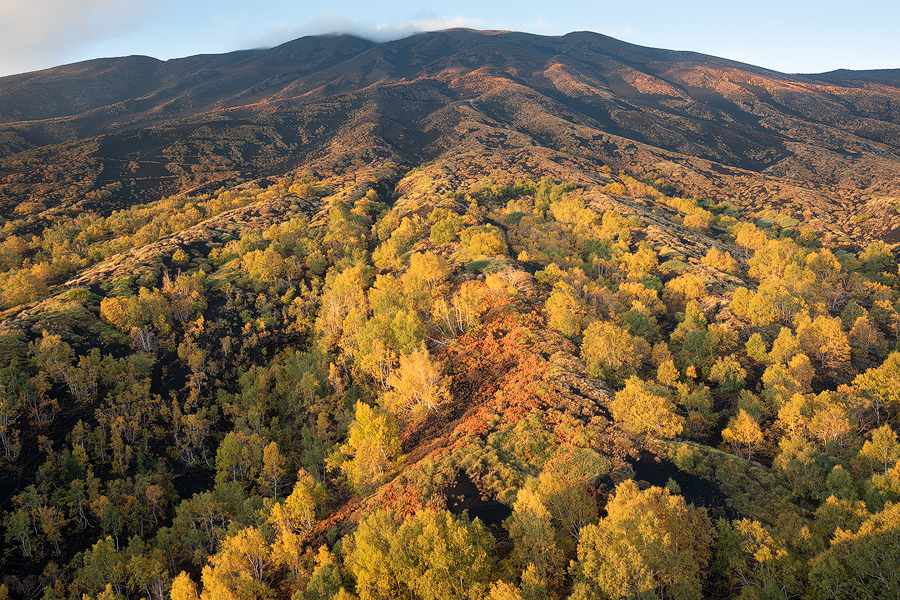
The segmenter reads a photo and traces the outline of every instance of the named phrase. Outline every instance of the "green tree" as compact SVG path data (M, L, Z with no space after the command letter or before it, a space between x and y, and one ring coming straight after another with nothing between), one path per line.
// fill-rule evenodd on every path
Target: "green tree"
M448 511L423 510L403 522L391 544L391 563L400 580L404 581L415 596L427 600L461 600L484 595L490 580L491 568L496 559L494 553L494 540L478 519L470 521L465 513L459 518L455 517Z
M732 586L745 591L741 597L780 598L798 595L802 588L801 582L792 564L789 550L783 542L773 534L772 530L755 520L743 519L730 523L723 518L717 522L719 554L725 563L725 573Z
M813 558L810 564L810 592L813 597L842 599L861 598L900 598L900 504L894 504L867 519L856 533L838 530L831 544L830 548Z

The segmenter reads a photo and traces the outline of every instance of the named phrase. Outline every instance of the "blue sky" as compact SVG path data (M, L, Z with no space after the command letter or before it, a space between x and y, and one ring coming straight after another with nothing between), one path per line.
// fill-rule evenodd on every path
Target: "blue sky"
M636 2L502 0L493 2L466 0L438 3L415 3L392 0L334 0L330 2L203 0L1 0L0 5L0 77L93 58L141 54L163 59L275 45L305 35L346 32L380 41L399 38L415 32L460 26L481 29L508 29L555 36L572 31L591 30L644 46L702 52L786 72L819 72L842 68L859 69L900 68L900 4L895 1L803 2L756 0L752 2L648 0Z

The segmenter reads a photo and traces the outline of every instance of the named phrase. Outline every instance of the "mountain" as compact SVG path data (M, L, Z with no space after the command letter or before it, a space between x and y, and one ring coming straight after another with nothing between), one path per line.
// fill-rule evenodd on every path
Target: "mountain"
M0 599L406 598L492 600L617 598L900 597L900 284L896 246L900 239L900 70L791 75L695 53L644 48L585 31L552 38L512 32L449 30L378 44L345 35L302 38L275 48L161 61L146 57L103 59L0 79L0 535Z
M34 201L36 185L56 203L71 204L77 195L118 182L125 187L114 195L120 204L186 190L212 189L261 176L285 174L303 163L348 160L347 147L359 155L396 155L415 164L459 149L474 137L487 148L540 147L571 153L635 173L659 172L674 186L716 199L727 199L756 210L775 208L814 220L826 235L864 241L879 238L895 244L897 182L900 141L898 82L900 71L835 72L818 75L789 75L701 54L644 48L585 31L552 38L519 33L448 30L376 45L350 36L307 37L271 49L162 61L141 57L98 60L0 79L0 171L7 181L0 193L7 216L20 203ZM72 154L84 170L77 184L25 166L36 152Z

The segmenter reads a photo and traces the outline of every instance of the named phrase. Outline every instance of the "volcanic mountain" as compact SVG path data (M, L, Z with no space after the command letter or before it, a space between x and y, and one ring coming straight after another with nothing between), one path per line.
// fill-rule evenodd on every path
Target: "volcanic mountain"
M706 55L641 47L586 31L557 37L461 29L427 33L380 44L345 35L301 38L274 48L163 61L141 56L94 60L0 79L0 211L22 215L70 206L103 211L177 192L204 191L303 168L346 169L378 157L411 165L463 153L551 158L571 178L605 164L638 176L662 176L675 190L739 204L762 215L768 211L803 220L831 239L900 241L897 199L900 194L900 70L790 75Z
M270 49L161 61L146 57L102 59L0 79L0 540L0 598L602 598L629 595L724 599L774 593L799 597L898 597L899 545L900 285L895 247L900 238L900 70L791 75L695 53L644 48L585 31L552 38L511 32L447 30L380 44L348 36L307 37Z

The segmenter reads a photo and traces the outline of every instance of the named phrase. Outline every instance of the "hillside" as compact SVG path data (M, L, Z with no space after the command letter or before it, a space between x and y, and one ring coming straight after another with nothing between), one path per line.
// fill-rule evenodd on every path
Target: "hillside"
M108 212L109 204L83 201L88 192L119 183L112 207L180 192L208 191L264 175L277 176L312 162L332 168L352 165L355 159L396 156L415 164L468 144L474 137L488 148L540 146L638 174L661 173L676 187L719 200L729 200L761 213L768 208L813 222L826 235L861 242L895 239L900 104L896 71L788 75L699 54L642 48L586 31L553 38L514 33L486 34L461 29L420 35L378 45L347 36L303 38L272 49L162 61L141 57L99 60L0 79L0 170L5 214L71 206ZM46 166L62 161L71 165L64 174Z
M900 70L788 75L705 55L639 47L586 31L553 38L516 33L448 30L377 44L347 36L305 38L271 49L161 61L145 57L103 59L0 79L0 311L0 536L0 598L491 598L708 598L897 596L899 583L900 417L900 282L894 249L900 196Z

